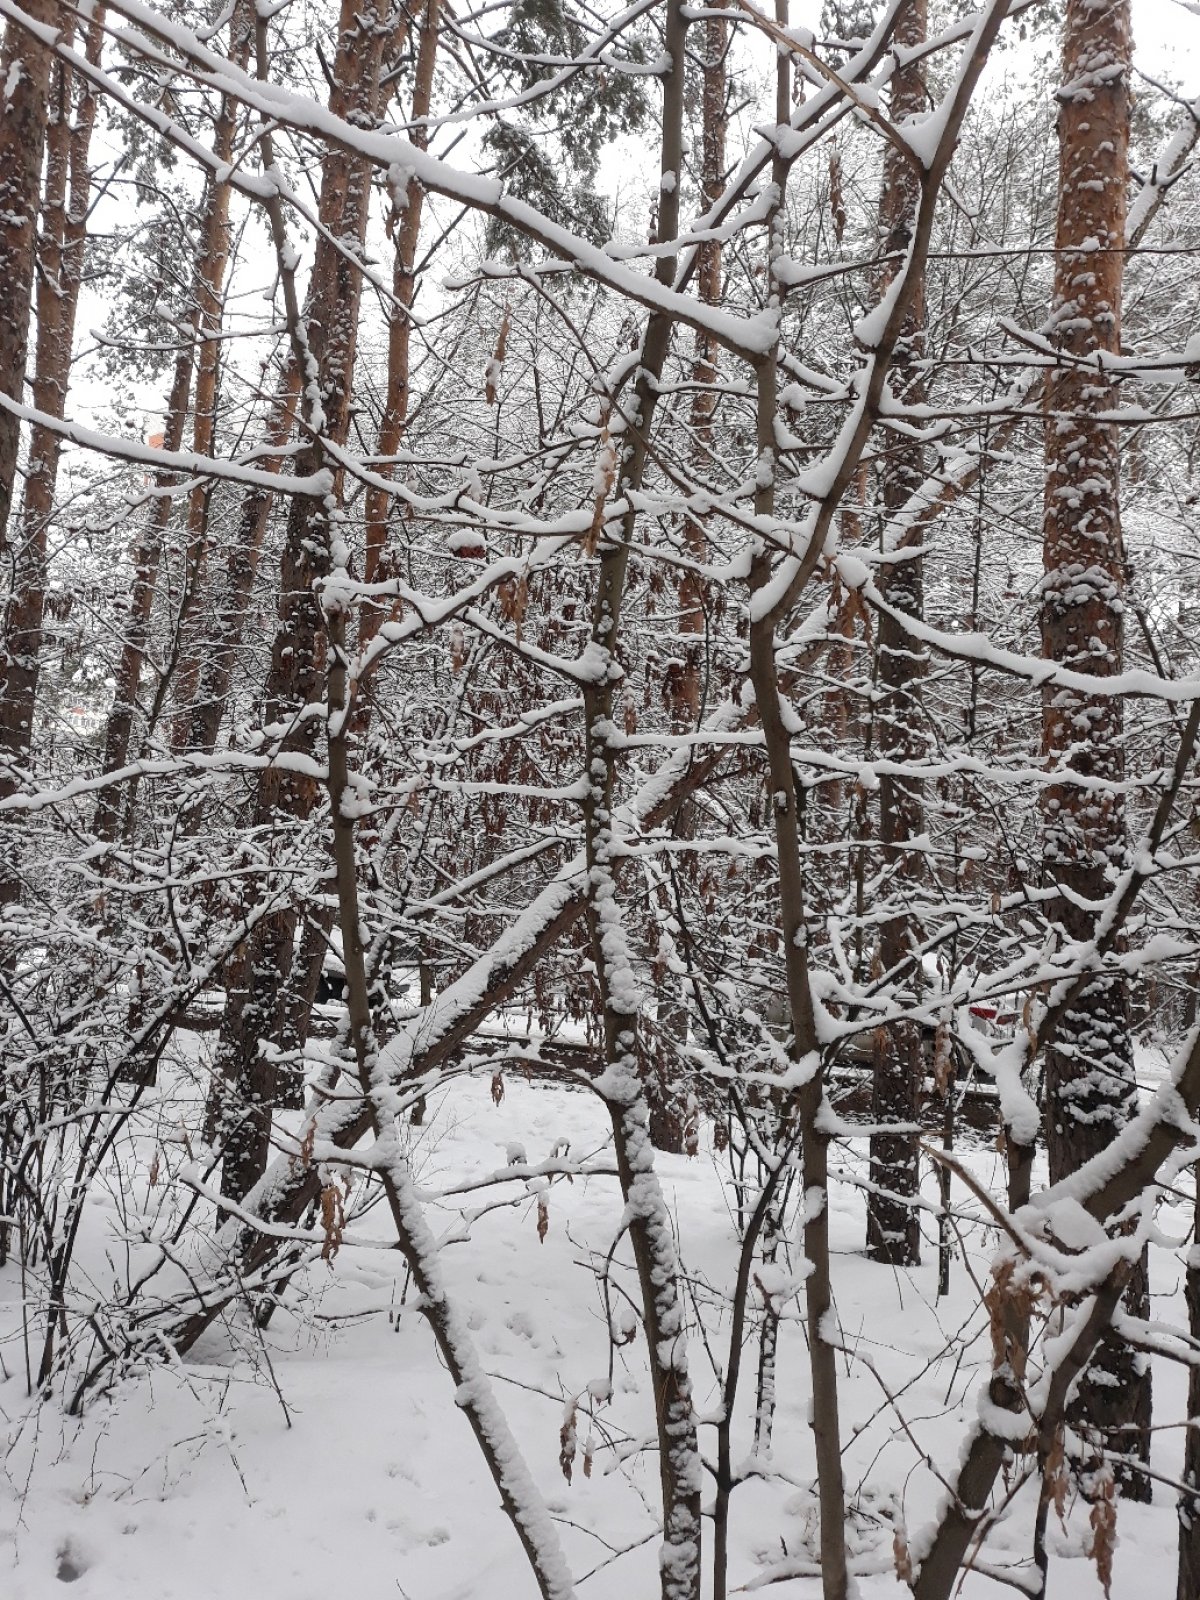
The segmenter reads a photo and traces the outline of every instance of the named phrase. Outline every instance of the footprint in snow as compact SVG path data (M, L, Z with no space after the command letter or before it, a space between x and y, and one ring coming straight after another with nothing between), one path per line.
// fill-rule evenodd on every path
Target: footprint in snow
M68 1542L59 1548L57 1556L56 1576L60 1582L71 1583L79 1580L87 1570L86 1564L75 1548Z
M518 1310L513 1312L506 1320L506 1328L533 1343L538 1343L538 1335L536 1327L532 1319L527 1313Z

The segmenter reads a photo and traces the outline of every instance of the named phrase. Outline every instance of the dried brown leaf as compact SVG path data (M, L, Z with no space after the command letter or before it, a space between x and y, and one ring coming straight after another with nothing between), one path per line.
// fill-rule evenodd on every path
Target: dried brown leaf
M847 220L840 156L836 144L831 151L829 161L830 193L830 209L835 239L838 244L842 242Z
M1097 1574L1106 1600L1111 1600L1111 1589L1113 1573L1113 1558L1117 1541L1117 1512L1115 1486L1111 1470L1106 1468L1103 1472L1098 1494L1092 1505L1089 1518L1092 1531L1091 1547L1089 1553L1095 1564Z
M1066 1461L1064 1437L1061 1427L1056 1432L1044 1466L1044 1478L1048 1497L1064 1529L1066 1525L1066 1506L1070 1483L1070 1479Z
M324 1240L321 1255L324 1261L331 1264L340 1248L344 1236L345 1216L343 1193L336 1184L328 1184L322 1187L320 1199L321 1217Z
M577 1450L577 1439L576 1418L577 1410L575 1401L570 1401L566 1408L563 1422L560 1429L560 1453L559 1460L562 1473L568 1484L572 1482L574 1462Z
M914 1572L910 1553L906 1537L902 1527L896 1526L893 1536L893 1556L897 1581L910 1585L914 1582Z
M938 1095L944 1100L949 1091L953 1068L952 1035L949 1022L944 1019L938 1023L935 1033L932 1069L934 1087Z
M494 351L486 369L485 394L488 405L494 405L497 397L499 379L505 359L507 339L510 327L509 309L506 305L502 318Z

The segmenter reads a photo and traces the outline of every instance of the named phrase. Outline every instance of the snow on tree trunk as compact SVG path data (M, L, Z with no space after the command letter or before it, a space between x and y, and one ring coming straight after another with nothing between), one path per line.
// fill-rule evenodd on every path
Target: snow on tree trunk
M23 405L30 316L34 283L41 168L46 136L50 54L13 21L8 23L0 56L0 283L3 287L3 309L0 313L0 395ZM0 715L0 797L16 791L18 762L32 735L32 708L27 696L11 696L5 684L5 710ZM40 614L45 581L36 568L24 576L25 599L5 619L6 667L17 654L19 672L28 654L40 645L40 627L33 628L34 614ZM18 467L20 420L0 405L0 558L9 558L8 529ZM14 903L21 893L15 839L0 839L0 907ZM39 22L50 25L60 18L56 0L31 0L27 11ZM11 836L15 824L7 818L3 833Z
M391 477L393 469L386 461L398 451L406 427L410 406L412 311L417 285L416 268L425 194L419 181L411 179L406 186L403 205L397 195L389 225L394 230L395 242L392 290L394 303L388 310L387 339L387 374L384 407L377 440L377 454L381 459L380 476ZM420 22L415 79L411 101L412 139L417 148L425 149L429 138L423 120L430 112L441 23L441 0L426 0ZM365 491L365 522L364 581L371 584L388 575L388 516L391 500L386 490L374 484ZM364 606L360 620L360 649L373 637L386 613L382 604Z
M149 507L133 553L133 583L122 627L122 645L115 674L114 693L105 727L102 769L105 774L119 772L128 762L139 701L142 670L150 636L150 626L164 541L174 501L168 492L174 475L162 471L155 474L155 489L160 491ZM190 342L178 353L166 409L162 446L165 451L179 451L186 424L193 369L193 354ZM99 838L112 842L121 831L125 816L125 786L114 781L101 790L92 824Z
M886 765L879 778L880 831L888 894L894 908L880 933L879 962L884 974L895 974L903 992L919 992L922 973L912 951L921 931L906 906L920 877L922 857L910 848L924 831L923 787L919 778L902 768L920 761L927 750L920 687L929 652L908 633L903 617L923 617L923 562L906 540L885 551L877 582L881 593L900 616L886 610L879 615L877 643L878 700L875 707L876 744ZM920 1260L920 1217L911 1201L919 1190L919 1147L916 1135L883 1131L871 1134L867 1230L868 1252L873 1260L894 1265L914 1266ZM924 1072L921 1025L907 1017L878 1030L872 1097L872 1122L878 1127L917 1122ZM917 167L891 144L884 150L880 218L881 249L889 255L880 286L884 294L903 262L911 239L922 189ZM920 362L924 354L924 272L913 285L908 314L893 356L890 386L899 401L913 406L925 400L927 384ZM890 436L880 470L885 529L924 479L922 445L898 432ZM897 124L926 110L924 73L919 61L902 66L892 79L890 115ZM896 45L909 48L925 41L927 0L908 0L896 23Z
M214 180L205 223L207 243L197 279L194 318L197 345L192 448L197 457L212 454L216 432L218 392L222 352L220 336L224 315L224 287L231 249L230 184ZM172 723L171 740L174 750L186 749L190 734L191 710L196 698L205 647L198 618L198 606L205 583L208 546L208 523L213 485L200 482L193 487L188 497L183 582L178 621L180 653L172 687L177 710ZM239 106L228 96L222 102L213 140L214 154L223 166L232 161ZM230 59L239 68L246 67L254 28L245 3L238 3L232 16Z
M1116 403L1115 390L1103 370L1103 357L1120 352L1130 106L1131 25L1129 0L1070 0L1066 8L1059 110L1060 163L1052 338L1065 359L1048 377L1045 404L1046 470L1041 618L1043 656L1101 680L1122 670L1128 576L1120 522L1120 471L1118 430L1095 415ZM1044 798L1044 865L1048 883L1058 891L1050 909L1063 947L1087 947L1126 856L1123 703L1100 685L1095 695L1057 687L1044 691L1042 754L1063 780L1049 785ZM1136 1096L1126 982L1108 974L1092 981L1061 1020L1046 1053L1046 1131L1051 1183L1065 1177L1107 1146L1133 1113ZM1150 1376L1145 1359L1110 1339L1082 1382L1074 1415L1118 1449L1145 1457L1149 1448ZM1127 1305L1139 1312L1148 1293L1144 1267L1127 1289ZM1123 1491L1148 1499L1149 1480L1119 1467Z
M660 1040L657 1070L648 1086L651 1137L657 1149L677 1153L684 1149L688 1110L688 1086L676 1069L677 1054L688 1042L689 1010L680 975L667 971L660 981L656 1021ZM698 728L703 712L706 637L705 586L703 576L690 565L681 568L677 588L679 607L678 659L669 664L665 686L674 731L685 735ZM703 35L701 206L706 213L722 198L725 174L728 21L718 13L705 19ZM692 380L695 386L690 421L698 480L713 470L719 346L712 333L701 328L696 335ZM705 239L698 247L697 292L702 304L718 306L722 295L722 247L719 237ZM690 563L703 564L708 558L708 542L702 517L689 515L683 522L683 550ZM690 838L696 829L693 807L684 806L676 825L678 837ZM659 892L661 915L670 918L669 898L664 885Z
M279 729L280 750L301 761L265 768L260 777L254 804L255 824L280 848L307 822L319 800L319 786L303 761L316 749L316 720L295 717L302 708L320 703L324 692L324 631L316 584L328 574L338 518L338 473L334 473L327 493L292 497L281 561L278 618L265 690L267 720ZM309 440L297 461L301 473L319 473L326 465L325 438L337 447L347 439L363 277L358 260L365 238L371 187L370 163L341 149L332 149L324 160L319 211L321 224L304 318L302 395ZM268 1046L277 1040L284 1015L297 918L295 906L286 902L257 924L229 988L215 1071L224 1102L222 1193L240 1201L266 1168L278 1072ZM388 37L401 23L344 0L329 108L334 114L372 123L377 115L381 67Z
M846 1513L841 1441L835 1317L833 1309L829 1228L829 1142L821 1114L825 1101L824 1075L818 1037L810 968L806 870L799 818L799 798L777 656L779 638L774 611L758 603L773 583L772 548L759 541L752 559L749 673L764 734L770 803L778 869L778 920L782 941L789 1036L786 1048L799 1082L790 1097L799 1124L802 1177L801 1237L808 1270L804 1284L813 1443L816 1462L821 1580L824 1600L847 1600L850 1591L845 1530ZM774 347L757 369L756 422L758 453L754 509L763 526L774 516L780 460L778 446L778 347ZM782 324L785 291L778 270L784 251L781 205L786 183L786 164L777 154L770 173L776 200L770 211L767 260L768 306L778 331ZM790 105L791 68L782 51L776 66L776 122L785 123ZM776 20L785 27L788 15L785 0L776 0Z
M636 1264L656 1413L663 1523L660 1569L663 1600L699 1600L701 1572L700 1461L687 1360L679 1270L671 1221L655 1172L647 1095L638 1060L637 1016L645 1002L636 979L621 907L615 826L616 760L613 733L614 688L622 676L618 658L619 628L636 515L632 505L621 519L618 539L607 539L601 526L598 571L584 700L587 795L582 809L589 884L587 918L603 1028L605 1069L596 1086L609 1109L630 1240ZM686 24L680 0L669 0L666 18L659 239L673 241L678 235ZM648 436L671 333L671 318L659 315L648 321L631 411L635 424L621 464L616 491L629 502L640 483L648 454ZM675 259L664 254L654 267L659 282L670 282Z
M216 608L215 636L206 652L191 715L188 744L191 749L206 754L213 752L235 676L235 671L266 528L274 498L268 489L256 486L245 493L236 530L228 549L222 590ZM300 387L299 366L291 359L284 370L281 390L274 403L265 429L266 469L278 471L284 460L279 452L289 439L295 423Z
M4 313L0 318L0 395L24 404L25 369L35 266L36 234L42 157L46 138L50 53L16 22L8 22L0 55L0 284L4 284ZM0 554L4 554L17 470L20 422L9 410L0 406ZM26 14L47 27L62 21L57 0L30 0Z
M1178 1545L1177 1600L1194 1600L1200 1592L1200 1366L1192 1362L1188 1369L1184 1462L1177 1508L1179 1526ZM1193 1236L1186 1263L1185 1289L1188 1315L1188 1330L1193 1340L1200 1340L1200 1169L1192 1167L1192 1176L1196 1191L1193 1213Z
M72 120L74 78L60 61L52 71L52 110L46 144L46 166L38 250L37 331L32 389L35 407L52 418L64 417L70 375L72 344L84 265L90 178L88 158L98 99L91 84L83 79ZM49 427L32 428L25 482L20 542L4 625L3 655L0 659L0 752L16 765L24 764L30 752L37 702L47 577L47 534L53 508L62 437ZM86 31L87 60L98 63L103 41L103 7L96 8ZM65 39L73 38L74 16L67 18Z

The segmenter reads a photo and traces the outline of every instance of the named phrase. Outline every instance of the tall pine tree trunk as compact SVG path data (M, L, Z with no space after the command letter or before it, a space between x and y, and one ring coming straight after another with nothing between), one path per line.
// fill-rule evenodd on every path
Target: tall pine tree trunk
M287 901L258 923L230 980L215 1069L224 1091L222 1188L225 1195L240 1201L267 1165L278 1064L261 1046L276 1040L288 1011L287 983L292 966L297 915ZM367 162L334 149L324 161L320 202L322 232L317 243L305 321L307 357L319 380L321 425L297 460L297 471L308 476L326 466L323 439L343 445L348 435L362 280L356 258L365 241L372 175ZM297 496L291 501L282 557L278 619L265 691L267 722L289 726L281 745L287 753L313 754L317 726L311 717L294 723L295 712L324 698L324 632L316 585L330 570L330 545L341 476L336 474L331 496ZM362 122L376 120L385 45L401 23L343 0L330 106L334 114ZM302 772L271 765L261 773L254 805L254 826L285 849L296 827L307 822L319 798L318 780Z
M201 458L213 450L222 346L220 337L224 308L224 283L230 256L230 185L215 183L206 221L208 238L196 284L195 333L197 344L192 451ZM199 634L197 612L206 572L211 484L199 483L193 487L188 499L185 564L180 611L181 653L173 687L177 711L171 730L172 747L177 751L188 747L192 708L196 698L205 646ZM213 152L223 166L232 161L238 115L237 103L227 96L223 102L214 133ZM247 65L253 27L246 4L238 3L232 19L231 60L241 70Z
M199 684L192 704L188 742L190 749L207 754L213 752L232 685L269 515L275 498L270 490L257 486L246 491L239 514L238 525L228 551L213 640L205 652ZM265 432L264 443L268 452L260 467L266 472L278 471L285 458L278 453L291 437L295 421L300 389L298 364L288 361L283 376L283 387L276 399Z
M412 311L417 288L416 262L423 213L424 189L416 179L408 180L403 206L398 204L392 219L395 241L392 290L395 303L389 308L386 397L378 435L379 475L389 478L393 472L386 459L398 451L406 428L411 401L410 382ZM411 140L417 149L427 148L427 131L422 121L430 112L441 21L441 0L426 0L421 22L411 106ZM378 582L391 575L387 547L388 523L391 498L385 489L373 485L366 490L364 582ZM372 638L386 615L382 607L368 604L361 611L359 648Z
M35 265L36 233L42 162L46 136L51 53L15 22L8 22L0 55L0 283L3 287L3 311L0 315L0 395L22 405ZM0 405L0 556L5 552L9 518L14 496L21 424L11 411ZM52 26L61 20L57 0L30 0L24 10L40 24Z
M651 1137L656 1149L679 1154L685 1147L689 1117L687 1088L676 1069L677 1053L688 1045L689 1013L681 977L669 972L661 978L653 1066L645 1073ZM704 685L704 639L708 624L704 604L704 580L699 573L686 566L681 569L677 589L679 612L679 658L666 676L673 733L693 734L701 721ZM703 37L701 206L705 213L721 199L725 176L728 22L722 14L705 18ZM709 330L697 331L692 376L694 388L690 418L692 452L698 479L703 480L713 469L719 345ZM722 290L722 242L712 237L698 245L697 294L702 304L718 306ZM702 518L688 515L683 523L683 555L701 566L708 559L708 541ZM682 807L675 824L677 837L690 838L695 830L695 806ZM660 894L660 914L670 916L670 898L665 889Z
M170 520L174 498L168 493L173 477L168 471L155 474L155 488L160 492L148 509L133 552L134 579L123 627L123 637L115 674L114 696L106 723L102 770L106 775L121 770L128 760L137 710L142 668L148 644L164 536ZM194 352L189 342L177 355L165 416L162 449L177 452L182 443L190 399ZM94 832L102 839L112 841L121 833L124 810L125 785L113 782L100 791L93 823Z
M22 405L26 396L26 371L37 246L37 217L50 88L50 52L10 21L0 55L0 396ZM28 674L34 687L38 649L42 640L42 612L45 601L45 529L29 556L7 545L21 437L21 421L0 404L0 561L15 568L3 642L3 681L0 685L0 796L13 793L34 732L33 695L15 680ZM11 812L0 827L0 910L21 898L21 867L18 844L19 817ZM26 10L39 22L53 22L60 17L55 0L31 0ZM67 151L52 156L48 192L53 197L53 184L66 185Z
M705 18L702 100L702 208L706 213L720 200L724 187L726 158L728 21L722 14ZM700 641L706 631L703 582L695 572L684 568L678 586L680 633L684 636L685 650L675 717L680 731L692 731L700 721L702 696L702 661ZM692 380L695 387L690 421L694 455L700 472L712 470L719 346L710 330L697 331ZM722 243L719 237L706 239L698 246L697 294L702 304L719 306L722 289ZM708 543L702 519L689 515L684 522L684 554L701 566L708 558Z
M1046 390L1044 540L1041 623L1044 658L1101 680L1122 670L1124 601L1127 579L1119 509L1119 448L1116 428L1096 416L1117 402L1112 385L1097 369L1097 357L1119 352L1129 143L1131 35L1129 0L1067 0L1059 118L1060 168L1054 287L1054 339L1068 361L1051 372ZM1044 799L1044 851L1047 880L1058 891L1050 909L1064 945L1089 943L1126 853L1126 824L1120 787L1124 774L1122 701L1112 696L1049 687L1043 697L1043 755L1064 780L1048 787ZM1116 975L1093 980L1060 1023L1046 1055L1046 1130L1051 1183L1059 1182L1107 1147L1133 1112L1136 1095L1125 980ZM1081 1383L1072 1421L1118 1452L1146 1456L1149 1444L1150 1374L1145 1360L1108 1335ZM1149 1485L1143 1475L1117 1468L1124 1492L1148 1499ZM1147 1292L1144 1264L1127 1291L1126 1304L1141 1313Z
M900 769L921 759L925 751L919 691L928 656L899 619L881 611L878 621L877 668L880 697L875 711L878 755L895 768L879 776L880 831L892 913L881 929L879 958L884 973L897 972L901 989L918 992L922 975L912 951L920 930L905 904L919 875L921 857L913 854L912 844L924 831L923 787L919 779ZM870 1139L870 1188L867 1205L867 1246L873 1260L896 1265L916 1265L920 1258L919 1216L912 1202L919 1190L919 1145L913 1133L875 1132ZM916 1123L923 1075L921 1027L914 1020L900 1020L877 1032L872 1119L876 1127ZM885 291L904 263L921 194L919 174L915 164L889 143L884 154L880 223L883 247L889 258L881 287ZM923 282L918 282L891 370L891 388L901 403L916 404L925 398ZM885 529L924 479L921 446L895 432L880 470ZM902 547L886 551L879 572L879 590L899 614L920 619L923 612L922 559ZM892 82L891 117L897 123L926 110L925 85L919 63L899 67ZM909 0L896 23L896 44L914 46L926 38L927 0Z
M66 65L57 62L53 71L40 239L38 245L37 323L33 384L36 409L55 419L64 417L77 309L83 273L90 188L89 152L98 98L88 79L81 80L80 95L72 120L72 77ZM32 427L22 509L20 545L14 552L14 582L6 613L0 683L0 751L15 764L23 764L30 750L37 697L47 578L47 533L53 508L62 437L49 426ZM103 7L96 7L86 35L86 59L98 66L103 40Z
M228 256L229 184L212 179L207 186L199 227L188 323L191 338L178 354L166 410L163 438L164 451L178 451L182 445L192 393L192 379L196 377L196 435L206 454L212 443L212 417L219 346L210 338L212 318L220 316L220 292ZM134 553L134 579L115 678L114 698L106 726L102 771L117 772L129 761L164 540L170 523L174 498L163 491L148 510ZM112 783L100 793L94 823L96 834L110 841L122 832L125 786ZM236 107L226 100L218 119L215 148L227 159L232 153ZM239 64L246 60L248 19L240 4L233 19L231 57ZM207 488L199 485L188 499L189 572L197 519L206 514ZM166 492L172 481L171 473L156 474L156 488Z

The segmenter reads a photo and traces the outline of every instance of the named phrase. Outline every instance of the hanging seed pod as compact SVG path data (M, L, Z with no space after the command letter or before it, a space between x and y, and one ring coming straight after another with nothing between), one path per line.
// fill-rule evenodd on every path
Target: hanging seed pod
M840 157L836 144L831 151L829 161L830 193L830 209L835 239L840 246L844 235L847 219Z
M563 1420L560 1430L560 1448L559 1463L563 1476L568 1484L572 1482L574 1460L577 1452L576 1404L573 1399L566 1406Z
M511 579L502 584L499 591L500 612L504 620L515 624L515 635L518 643L522 641L523 624L528 606L529 591L527 578L523 575L518 579Z

